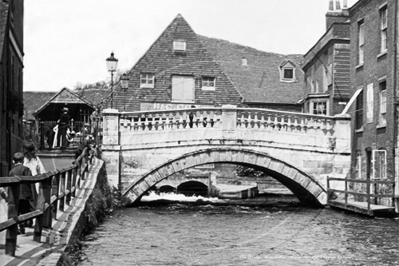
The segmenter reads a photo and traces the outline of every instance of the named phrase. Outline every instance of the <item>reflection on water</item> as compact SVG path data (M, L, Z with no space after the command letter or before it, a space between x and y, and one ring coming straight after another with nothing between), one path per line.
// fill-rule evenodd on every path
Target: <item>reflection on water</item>
M176 203L167 205L145 206L120 210L113 217L109 217L105 223L98 228L94 235L94 241L86 242L87 246L84 251L88 258L80 265L229 265L398 265L399 259L399 219L376 219L328 209L307 209L295 204L291 205L278 205L263 207L256 206L248 207L235 205L225 206L216 206L211 202L201 205L190 203L184 204ZM168 195L170 200L182 200L181 196ZM207 198L189 198L190 201L207 200ZM150 195L144 200L159 199L154 195Z

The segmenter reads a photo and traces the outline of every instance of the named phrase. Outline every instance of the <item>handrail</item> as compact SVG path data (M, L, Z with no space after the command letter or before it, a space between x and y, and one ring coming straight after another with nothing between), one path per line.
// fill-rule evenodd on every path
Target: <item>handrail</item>
M80 188L81 181L83 181L89 169L89 165L92 164L93 154L89 152L89 148L86 147L73 165L60 170L52 171L39 175L33 176L22 176L0 177L0 187L8 187L8 220L0 223L0 231L7 230L5 249L5 253L15 257L18 231L18 224L32 219L36 219L33 237L34 241L40 242L42 234L43 228L52 229L52 218L57 216L57 210L63 211L65 204L69 205L72 198L76 196L76 189ZM30 212L22 215L18 215L18 196L19 186L21 182L29 184L34 184L40 182L36 206L36 210Z
M347 208L348 200L348 195L366 196L367 198L367 210L369 214L370 212L371 198L382 198L386 197L391 198L395 198L395 194L394 189L395 183L394 181L386 180L370 180L370 178L365 179L367 180L355 179L341 178L327 177L327 194L329 195L334 192L341 193L345 194L345 208ZM381 184L392 185L392 193L390 194L375 194L370 192L370 185L372 184ZM357 192L348 190L348 182L359 183L367 184L367 189L366 193L362 192ZM330 181L344 181L345 183L345 190L341 190L335 189L330 188ZM328 201L330 200L328 197Z

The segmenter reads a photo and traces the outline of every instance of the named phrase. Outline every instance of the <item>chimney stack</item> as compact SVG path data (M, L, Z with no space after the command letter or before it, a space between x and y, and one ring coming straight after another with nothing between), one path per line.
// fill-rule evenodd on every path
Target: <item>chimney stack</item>
M328 11L326 15L326 26L327 30L330 28L333 23L340 22L346 22L349 18L349 13L347 7L347 0L343 0L343 2L341 5L341 0L329 0L329 7Z

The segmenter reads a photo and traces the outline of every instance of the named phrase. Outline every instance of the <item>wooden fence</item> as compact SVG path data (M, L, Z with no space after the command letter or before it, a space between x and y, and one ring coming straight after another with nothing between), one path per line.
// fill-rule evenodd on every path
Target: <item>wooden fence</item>
M52 229L52 219L57 217L57 211L64 211L65 205L69 205L71 201L75 196L76 190L80 188L80 184L85 178L93 159L93 154L86 148L73 165L63 169L49 172L35 176L24 176L0 177L0 187L8 187L8 220L0 223L0 231L6 230L5 253L10 255L15 256L18 231L18 224L25 222L32 219L36 220L34 229L33 240L39 242L41 239L43 228ZM34 211L22 215L18 215L18 209L19 189L20 183L30 184L39 183L39 188L36 207Z
M332 195L332 193L344 193L344 206L346 210L350 204L348 201L348 195L361 196L366 198L366 210L367 214L372 215L373 211L371 200L378 198L390 198L395 199L395 194L394 190L395 182L387 180L386 179L382 180L375 179L371 180L370 178L365 179L350 179L346 178L344 179L340 178L328 177L327 180L327 191L328 195ZM391 186L392 193L386 194L378 194L372 193L370 188L372 184L381 184ZM367 188L366 187L366 192L359 192L348 190L348 182L359 183L366 184ZM338 181L345 182L345 189L343 190L332 189L330 186L330 181ZM332 199L328 199L329 202Z

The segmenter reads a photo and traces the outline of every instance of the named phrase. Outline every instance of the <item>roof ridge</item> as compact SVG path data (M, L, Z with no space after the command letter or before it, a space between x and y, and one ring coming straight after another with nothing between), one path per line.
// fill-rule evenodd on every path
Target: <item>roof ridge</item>
M203 38L211 39L228 43L234 45L236 45L241 47L246 48L257 51L263 53L271 54L275 55L286 56L302 56L302 54L283 54L274 52L270 52L261 50L258 49L247 45L243 45L238 43L223 39L213 37L209 37L199 34L197 34L198 37Z

